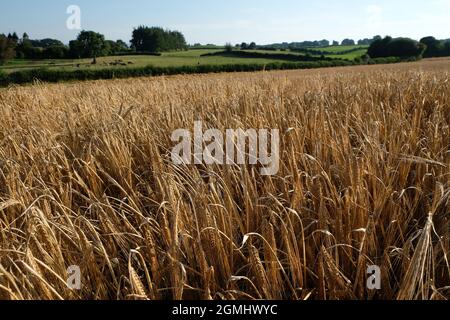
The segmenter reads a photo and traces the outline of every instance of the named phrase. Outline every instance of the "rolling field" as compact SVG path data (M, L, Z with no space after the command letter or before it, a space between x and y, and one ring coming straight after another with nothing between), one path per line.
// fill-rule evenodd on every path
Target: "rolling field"
M331 53L336 53L345 51L352 50L357 48L366 49L369 47L367 46L360 45L356 45L354 46L332 46L321 48L319 49L322 51L328 52Z
M238 64L266 64L276 62L283 62L283 60L259 58L240 58L213 56L201 57L203 54L216 52L224 50L216 50L207 49L203 50L193 50L177 52L171 52L163 53L162 56L145 56L141 55L100 57L98 59L97 65L91 65L92 59L64 60L38 60L34 61L16 60L9 61L6 65L0 66L0 70L8 72L38 68L43 68L64 70L71 71L79 69L104 69L114 67L120 68L133 67L143 67L148 65L152 65L157 67L201 65L215 65ZM124 66L116 66L116 62L124 63Z
M361 50L353 51L348 53L342 54L327 54L326 57L338 59L342 59L353 60L357 58L362 56L367 53L367 49L359 49Z
M356 46L331 46L323 48L319 48L317 49L326 53L325 56L330 58L339 59L353 60L357 58L362 56L367 53L368 46L358 45L354 45ZM342 54L342 52L349 51L354 50L350 52ZM310 49L315 50L315 47Z
M185 51L163 53L162 56L144 56L140 55L120 56L99 57L97 65L91 65L92 59L54 59L32 60L16 59L8 61L5 65L0 65L0 70L9 73L16 71L40 68L53 69L71 71L81 69L104 69L114 67L118 68L135 67L143 67L148 65L152 65L158 67L208 65L247 64L267 64L277 62L284 62L284 60L271 59L265 58L247 58L214 56L200 57L205 54L223 51L223 49L197 49ZM319 49L329 53L325 55L331 58L352 60L366 53L367 49L363 49L342 55L335 53L359 47L359 46L339 46ZM286 51L252 50L244 50L250 52L254 52L270 54L288 54L301 55L301 53Z
M434 59L414 63L291 71L142 78L75 83L14 86L0 90L0 281L0 299L343 299L450 299L450 59ZM210 128L263 128L280 130L280 170L275 176L261 176L257 167L246 165L174 165L171 160L171 133L180 128L192 129L196 120L201 120ZM373 264L381 268L381 290L368 290L366 269ZM66 283L68 266L79 265L81 272L81 290L70 290ZM173 59L197 59L187 54Z

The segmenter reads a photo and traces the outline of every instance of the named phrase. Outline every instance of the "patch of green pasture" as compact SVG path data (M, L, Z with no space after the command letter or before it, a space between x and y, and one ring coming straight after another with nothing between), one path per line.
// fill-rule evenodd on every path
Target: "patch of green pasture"
M317 48L310 48L308 49L314 50L318 50L331 53L336 53L345 51L352 50L357 48L366 49L369 47L367 46L359 45L356 45L352 46L333 46Z
M334 58L338 59L342 59L353 60L356 58L360 57L365 54L367 53L367 49L361 49L359 50L344 54L327 54L326 57Z
M138 67L142 67L150 65L158 67L177 67L182 66L205 65L247 64L267 64L277 62L284 62L284 60L260 58L249 58L216 56L210 56L202 57L204 54L217 52L222 50L214 50L206 49L204 50L194 50L175 52L170 52L164 53L160 56L142 55L99 57L96 65L91 64L92 59L60 60L20 61L15 61L4 68L5 72L11 72L21 70L27 70L37 68L45 68L53 70L59 70L70 71L88 69L96 69Z

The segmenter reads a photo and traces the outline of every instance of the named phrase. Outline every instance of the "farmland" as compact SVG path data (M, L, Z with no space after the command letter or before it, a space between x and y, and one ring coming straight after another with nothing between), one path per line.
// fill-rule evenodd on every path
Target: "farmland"
M362 56L367 53L367 49L361 49L353 51L346 53L340 54L332 53L325 55L328 57L338 59L342 59L353 60L357 58Z
M203 54L216 52L219 50L192 50L188 51L162 53L162 56L152 56L140 55L99 57L97 65L91 65L92 59L58 60L24 61L12 61L8 64L0 68L7 72L44 67L50 69L56 69L70 71L80 69L96 69L109 68L114 65L114 62L120 62L129 67L141 67L149 65L153 65L158 67L177 66L185 66L202 64L203 65L242 64L256 63L265 64L278 61L273 59L248 59L244 58L214 57L201 57ZM120 66L115 67L120 68Z
M265 64L285 61L280 59L254 58L224 57L218 56L203 56L203 55L221 51L224 49L199 49L193 50L161 53L161 56L141 55L114 56L100 57L96 65L91 65L92 59L50 59L34 60L16 59L8 61L5 65L0 65L0 69L7 73L16 71L43 68L51 70L61 70L70 71L88 69L92 69L96 70L114 67L118 68L131 67L143 67L148 65L152 65L158 67L175 67L186 66L209 65L246 64ZM344 55L335 54L341 51L349 50L350 46L335 47L323 48L324 51L329 49L330 54L326 56L336 59L347 59L352 60L357 57L362 55L367 51L364 49ZM255 52L271 54L276 53L302 55L298 53L285 51L245 50L249 52Z
M353 60L366 54L369 46L355 45L357 46L346 46L340 45L342 46L333 46L318 48L310 48L310 50L316 50L321 51L324 56L331 58L338 59L342 59Z
M348 51L356 49L362 49L360 50L366 49L367 51L368 46L361 46L357 45L353 46L347 45L342 45L338 46L332 46L321 48L319 49L322 51L323 51L336 54L337 53L345 51Z
M431 59L412 63L305 70L231 74L188 75L52 84L39 83L0 89L0 288L0 299L317 299L449 299L450 255L450 59ZM202 120L210 128L275 128L280 130L280 170L275 176L261 176L257 167L247 165L175 165L170 158L172 131L182 128L192 128L195 120ZM136 64L159 63L198 63L199 55L189 51L154 57L120 57ZM65 282L67 266L80 265L83 285L80 290L69 289ZM382 289L377 291L368 291L366 269L377 264L382 270ZM209 63L223 63L224 57L202 57ZM98 68L108 61L113 58L99 58ZM7 67L29 67L16 61ZM54 65L53 68L75 68L68 65Z
M97 65L91 65L92 59L60 60L47 60L30 62L12 63L0 68L7 72L44 67L50 69L56 69L70 71L82 69L101 69L114 67L121 68L121 65L114 63L118 62L125 65L124 67L141 67L149 65L153 65L158 67L200 65L198 64L207 65L239 64L256 63L265 64L277 61L270 59L255 59L235 58L213 57L201 57L201 54L215 52L215 50L192 50L192 51L169 53L163 53L162 56L150 56L140 55L99 57Z

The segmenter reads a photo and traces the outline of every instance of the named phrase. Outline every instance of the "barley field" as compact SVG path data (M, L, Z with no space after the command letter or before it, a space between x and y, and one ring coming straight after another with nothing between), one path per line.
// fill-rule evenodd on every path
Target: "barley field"
M360 299L450 299L450 59L437 59L389 66L366 66L298 71L163 77L57 84L36 83L25 87L14 86L0 90L0 299L285 299L289 300ZM210 128L264 128L280 130L280 170L276 176L261 176L257 167L248 165L230 166L174 165L171 160L171 133L178 128L192 129L195 120L201 120ZM367 266L378 265L381 271L381 290L367 289ZM67 268L76 265L81 269L81 290L69 288Z

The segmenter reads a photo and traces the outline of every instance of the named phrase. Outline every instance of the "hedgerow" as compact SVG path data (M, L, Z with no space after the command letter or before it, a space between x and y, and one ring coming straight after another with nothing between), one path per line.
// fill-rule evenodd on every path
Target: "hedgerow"
M295 62L289 61L264 64L253 63L249 64L200 65L184 66L175 66L161 67L150 65L143 67L110 68L100 69L84 69L71 71L54 69L43 68L27 70L22 70L10 73L5 73L0 70L0 86L7 86L11 84L22 84L31 83L37 80L45 82L80 81L106 79L112 79L136 77L185 74L235 72L253 72L257 71L306 69L347 66L362 64L381 64L396 63L410 60L404 60L394 57L382 58L355 61L326 59L314 61L303 61Z

